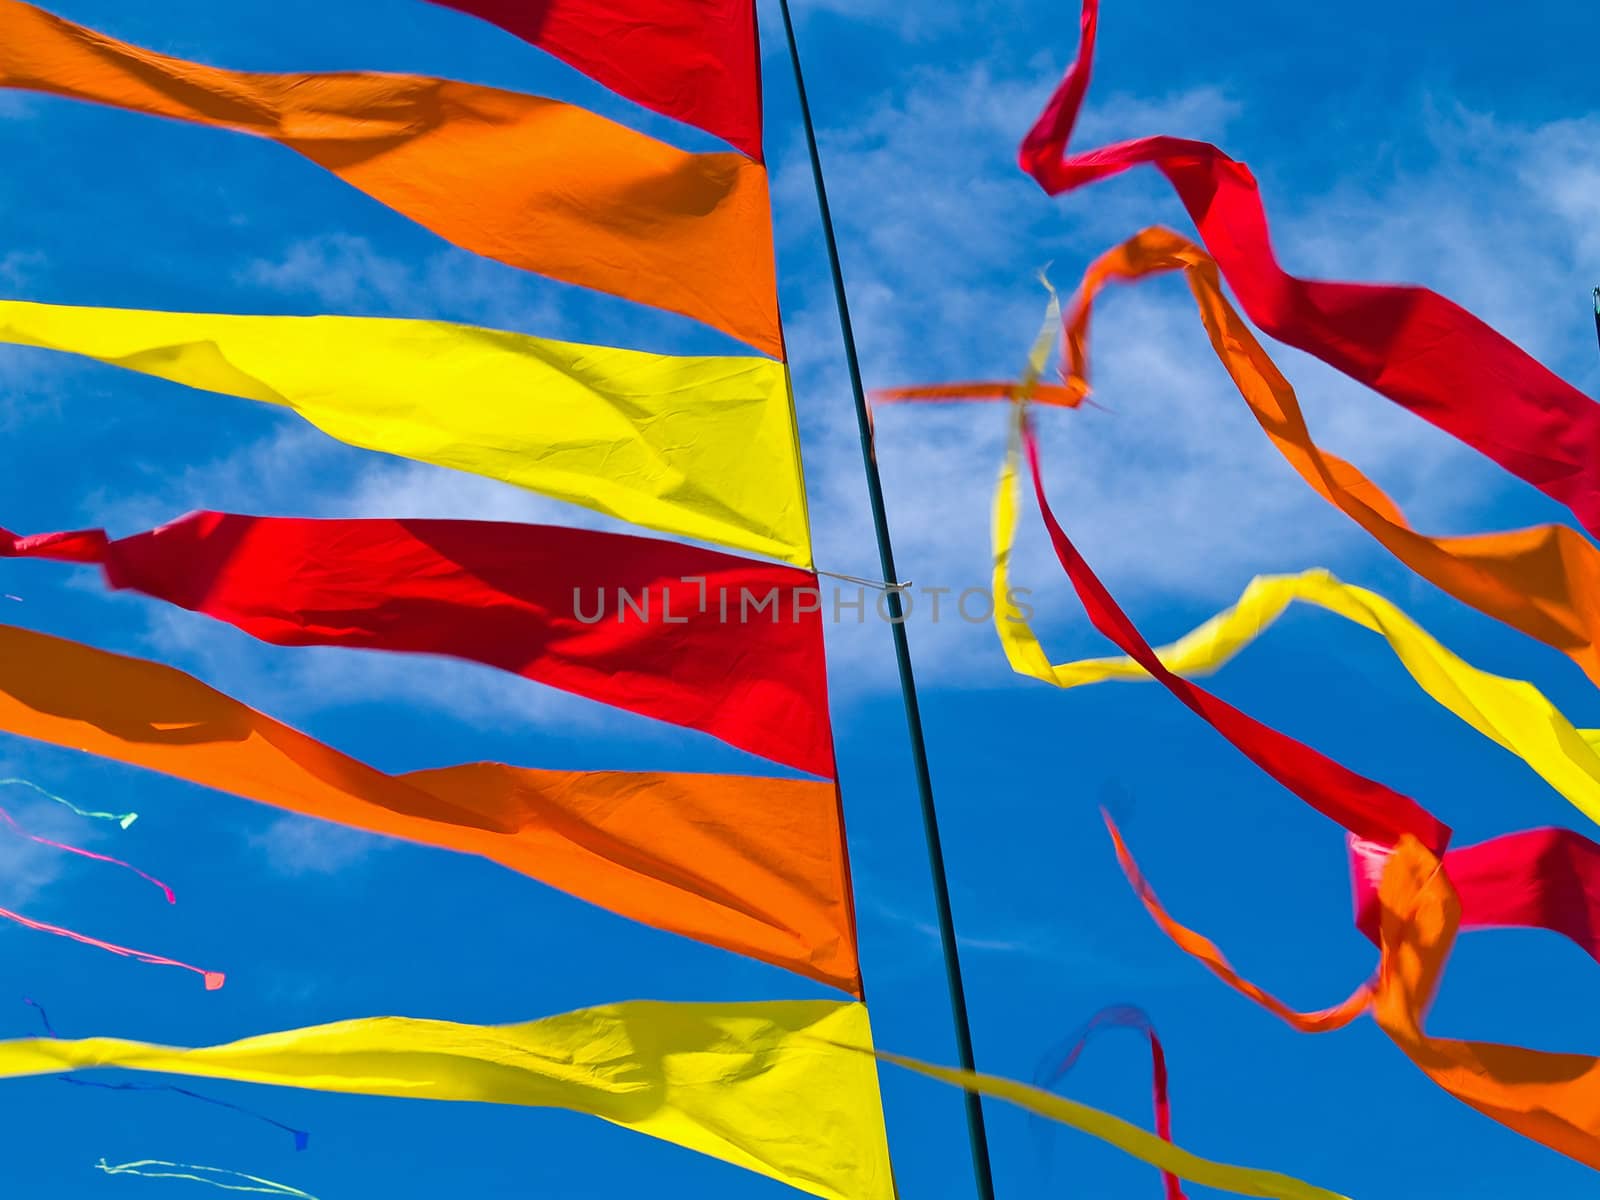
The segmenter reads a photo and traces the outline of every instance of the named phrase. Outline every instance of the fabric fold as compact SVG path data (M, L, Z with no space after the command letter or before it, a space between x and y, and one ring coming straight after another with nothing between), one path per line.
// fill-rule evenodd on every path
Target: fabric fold
M810 567L811 553L806 500L787 374L783 364L753 357L667 356L432 321L327 316L299 317L175 313L52 305L0 300L0 341L68 353L198 389L287 408L323 432L350 445L510 483L665 533L700 539Z
M584 1113L763 1175L827 1200L892 1200L894 1195L876 1072L871 1058L832 1043L871 1049L872 1039L866 1008L858 1003L809 1001L709 1004L636 1001L581 1010L518 1025L480 1026L394 1017L370 1018L268 1034L218 1046L186 1050L112 1038L0 1041L0 1077L19 1077L101 1066L353 1094L558 1108Z
M520 0L432 0L442 6L480 17L557 57L609 89L656 112L691 124L719 137L758 161L762 158L762 97L755 6L750 0Z
M1440 428L1569 508L1591 534L1600 531L1600 406L1472 314L1428 288L1304 280L1286 273L1275 258L1259 187L1248 168L1209 143L1164 136L1146 137L1075 154L1066 151L1089 87L1100 0L1082 0L1080 53L1021 145L1018 163L1049 194L1055 196L1146 163L1157 167L1173 187L1248 316L1271 336L1310 354Z
M17 0L0 0L0 84L268 138L312 161L379 202L462 248L524 270L691 317L778 358L783 357L767 174L763 166L740 153L689 154L570 104L510 91L421 76L356 72L313 74L246 73L205 66L126 44Z
M737 748L830 779L834 772L819 594L814 576L794 568L744 559L679 543L563 527L458 520L302 519L196 512L149 532L111 541L101 529L18 537L0 529L0 557L29 557L102 564L108 583L222 620L268 643L438 654L481 663L618 708L710 734Z
M552 771L480 762L392 776L351 758L171 668L0 624L0 731L147 769L280 809L374 833L479 856L625 917L791 970L858 995L860 978L836 787L819 781L665 773Z

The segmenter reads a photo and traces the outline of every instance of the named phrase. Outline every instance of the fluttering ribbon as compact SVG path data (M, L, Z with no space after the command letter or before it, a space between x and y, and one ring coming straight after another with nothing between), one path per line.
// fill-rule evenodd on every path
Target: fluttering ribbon
M1170 271L1183 272L1214 350L1273 446L1313 489L1341 510L1406 566L1453 597L1568 655L1600 684L1600 550L1572 528L1550 524L1509 532L1435 538L1415 532L1392 500L1354 465L1322 449L1313 440L1294 390L1223 293L1213 259L1170 229L1149 228L1098 258L1088 269L1064 322L1063 384L1035 387L1029 397L1037 404L1073 407L1090 396L1088 332L1095 299L1107 283L1135 281ZM1008 398L1021 384L981 383L900 388L873 394L876 400L975 400Z
M1472 846L1452 848L1442 860L1460 904L1461 929L1515 928L1542 929L1563 936L1600 963L1600 844L1571 830L1543 827L1502 835ZM1376 944L1380 937L1379 885L1391 848L1348 837L1357 926Z
M128 1092L165 1092L233 1111L291 1134L296 1151L304 1151L309 1143L309 1133L242 1106L171 1084L136 1082L121 1082L115 1083L89 1079L69 1072L55 1077L61 1082L75 1086L102 1090ZM24 998L24 1003L36 1009L47 1035L52 1038L59 1038L43 1005L29 998Z
M1575 728L1565 715L1531 683L1485 672L1460 659L1396 606L1370 590L1347 584L1320 567L1291 576L1261 576L1252 580L1234 606L1215 615L1173 643L1154 651L1172 673L1190 679L1213 673L1269 629L1292 602L1311 604L1380 635L1417 683L1435 701L1482 734L1520 758L1589 818L1600 823L1600 730ZM1109 657L1050 666L1049 681L1064 689L1110 680L1141 681L1151 678L1144 667L1129 657ZM1027 627L1008 621L1000 627L1001 638L1019 646L1018 655L1026 653ZM1009 557L1009 547L997 547L997 562Z
M993 515L995 625L1014 671L1054 684L1058 675L1022 614L1010 599L1009 561L1017 519L1017 463L1019 448L1026 454L1039 508L1053 547L1094 627L1278 783L1344 828L1368 840L1391 846L1407 832L1442 853L1451 830L1415 801L1358 774L1246 714L1166 667L1074 546L1050 509L1044 488L1035 436L1022 408L1014 409L1012 435L996 492Z
M374 318L248 316L92 308L0 300L0 341L70 353L207 391L287 408L325 433L348 444L506 482L667 533L704 540L810 567L811 557L806 501L785 366L752 356L682 357L566 342L442 322Z
M828 1200L892 1200L893 1190L876 1069L862 1050L873 1046L867 1011L859 1002L797 1001L732 1004L633 1002L581 1010L520 1025L478 1026L394 1017L371 1018L274 1033L209 1048L181 1049L111 1038L0 1041L0 1078L47 1074L66 1068L116 1067L341 1093L559 1108L584 1113L750 1170Z
M1371 933L1375 911L1384 958L1376 975L1339 1006L1313 1013L1298 1013L1238 975L1211 941L1169 918L1111 826L1119 856L1143 903L1171 939L1233 988L1298 1029L1313 1033L1343 1026L1370 1006L1381 1028L1443 1089L1509 1127L1591 1166L1600 1166L1600 1072L1592 1058L1431 1038L1421 1028L1465 908L1450 879L1453 854L1470 886L1471 922L1480 926L1545 928L1562 933L1596 955L1594 916L1600 912L1600 846L1569 831L1530 831L1440 857L1395 820L1378 836L1362 833L1350 818L1367 819L1359 808L1327 811L1356 837L1357 865L1387 858L1375 904L1370 897L1371 872L1356 871L1359 917ZM1023 408L1019 406L995 504L996 596L1008 595L1007 563L1015 530L1018 445L1027 452L1040 511L1058 556L1097 628L1149 673L1184 698L1184 683L1158 658L1074 549L1049 507L1042 483L1037 446ZM1055 682L1053 668L1020 614L1009 607L995 618L1008 656L1018 671ZM1405 803L1446 833L1427 812L1407 799ZM1239 726L1253 740L1259 731Z
M221 70L129 45L16 0L0 0L0 84L269 138L318 164L349 184L456 245L515 267L692 317L776 357L782 357L768 183L764 167L740 153L689 154L573 105L515 92L423 76L373 73L271 74Z
M1520 1047L1438 1038L1427 1034L1422 1027L1462 921L1463 907L1448 866L1407 834L1385 855L1372 907L1377 916L1381 956L1374 982L1359 991L1380 1027L1441 1089L1514 1131L1600 1170L1600 1059L1585 1055L1549 1053ZM1219 969L1220 954L1204 937L1178 924L1161 907L1140 876L1114 825L1107 819L1123 863L1147 907L1182 950L1196 957L1226 984L1305 1031L1318 1032L1340 1025L1309 1027L1293 1020L1294 1013L1228 969ZM1499 897L1512 899L1511 905L1489 914L1487 923L1507 928L1522 925L1515 911L1520 901L1505 887ZM1213 953L1196 952L1195 945L1209 947ZM1545 883L1532 879L1536 891Z
M1429 537L1413 531L1392 499L1353 465L1326 452L1313 441L1294 390L1222 292L1215 262L1196 246L1170 230L1148 229L1101 257L1087 270L1075 304L1064 321L1065 357L1062 370L1069 391L1083 397L1089 393L1088 330L1094 298L1107 282L1135 280L1181 269L1193 295L1214 350L1272 444L1311 487L1345 513L1406 566L1453 597L1567 654L1599 684L1600 674L1600 549L1568 526L1548 524L1515 531L1452 537Z
M0 822L18 836L35 844L89 860L99 862L118 867L142 878L160 891L169 905L175 903L175 895L168 885L129 863L122 860L32 833L17 821L8 810L0 807Z
M0 557L29 557L102 565L110 587L135 591L219 619L276 646L330 646L445 655L494 667L611 706L707 733L737 748L816 775L834 775L819 592L814 576L796 568L740 558L675 542L564 527L461 520L299 519L198 512L146 533L112 541L99 529L18 537L0 529Z
M32 781L20 778L0 779L0 787L9 786L26 788L84 818L117 822L125 831L138 819L138 813L115 813L84 810L68 800L48 791Z
M1093 1015L1082 1027L1046 1056L1035 1075L1035 1085L1046 1090L1059 1083L1074 1067L1089 1043L1099 1032L1109 1029L1128 1029L1142 1034L1148 1043L1152 1062L1152 1086L1155 1132L1165 1142L1172 1143L1170 1103L1168 1093L1168 1074L1165 1052L1154 1025L1146 1012L1134 1005L1121 1004L1106 1007ZM1163 1170L1164 1189L1168 1200L1185 1200L1178 1176Z
M147 965L174 967L201 976L207 991L220 989L225 984L225 973L207 970L181 961L127 947L62 927L32 919L8 909L0 908L0 919L9 920L28 929L60 937Z
M860 981L837 789L824 781L665 773L542 771L481 762L391 776L349 757L173 669L16 627L0 625L0 730L144 768L292 812L422 844L475 854L623 916L780 966L857 995Z
M1143 164L1156 166L1172 185L1248 316L1271 336L1310 354L1444 430L1569 508L1587 530L1600 533L1600 407L1479 319L1426 288L1302 280L1285 272L1275 259L1258 185L1248 169L1209 143L1163 136L1142 138L1072 155L1066 150L1086 94L1092 69L1099 0L1082 0L1080 54L1021 145L1019 163L1049 195L1057 195Z
M102 1158L95 1167L108 1175L128 1175L142 1178L192 1181L223 1190L288 1198L292 1200L318 1200L309 1193L291 1186L229 1169L149 1159L113 1165Z
M175 960L126 947L66 928L35 920L8 909L0 908L0 919L9 920L28 929L61 937L149 965L172 966L201 975L208 991L223 987L224 975ZM79 857L116 866L140 877L161 891L168 904L175 903L175 897L169 886L138 868L122 860L34 834L25 828L5 809L0 808L0 822L26 840ZM26 784L48 796L48 792L24 781L11 781Z
M1137 1159L1197 1185L1246 1196L1291 1200L1349 1200L1340 1194L1279 1173L1219 1163L1193 1154L1162 1138L1106 1112L1028 1084L983 1073L941 1066L885 1051L871 1051L877 1059L929 1078L973 1093L998 1099L1091 1136Z
M762 100L755 6L745 0L533 0L433 0L438 4L483 18L559 58L606 87L643 106L719 136L758 161L762 158Z

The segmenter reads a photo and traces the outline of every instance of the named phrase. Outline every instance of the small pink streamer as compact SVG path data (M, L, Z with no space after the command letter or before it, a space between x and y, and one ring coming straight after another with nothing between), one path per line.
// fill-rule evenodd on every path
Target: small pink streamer
M8 811L0 806L0 819L18 835L35 843L88 859L105 863L127 870L147 881L159 889L169 904L175 904L175 895L169 886L138 868L119 859L62 843L32 833L15 820Z
M216 990L222 987L225 981L224 973L210 971L182 962L118 945L51 924L35 921L5 908L0 908L0 918L10 920L27 928L59 936L149 965L176 967L202 976L207 990Z

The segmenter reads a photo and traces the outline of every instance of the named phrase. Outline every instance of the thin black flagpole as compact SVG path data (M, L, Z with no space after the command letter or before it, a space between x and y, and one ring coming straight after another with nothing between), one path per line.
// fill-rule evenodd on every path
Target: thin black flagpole
M890 585L887 601L935 896L940 937L961 1068L975 1070L970 1027L926 747L899 591L892 586L898 581L868 411L837 246L788 0L779 0L781 8L816 189L858 423L862 453L884 582ZM973 1164L979 1200L995 1200L985 1125L979 1096L969 1091L964 1096Z
M1593 291L1593 295L1595 322L1597 341L1600 341L1600 287L1596 287Z

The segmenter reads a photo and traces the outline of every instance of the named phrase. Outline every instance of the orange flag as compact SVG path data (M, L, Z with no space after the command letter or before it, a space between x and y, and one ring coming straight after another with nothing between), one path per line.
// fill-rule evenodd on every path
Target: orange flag
M461 247L513 266L696 318L776 357L782 357L767 175L763 166L738 153L689 154L575 106L509 91L420 76L351 72L310 75L247 73L208 67L125 44L16 0L0 0L0 84L271 138L376 199Z
M854 922L836 788L821 781L663 773L542 771L483 762L390 776L261 714L177 670L16 627L0 625L0 731L94 754L297 813L423 844L476 854L629 918L771 963L860 995Z

